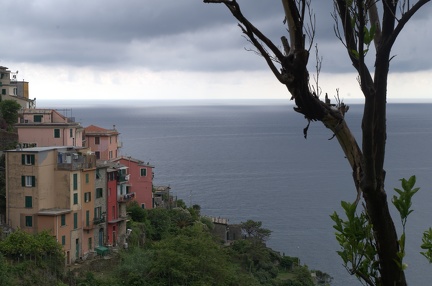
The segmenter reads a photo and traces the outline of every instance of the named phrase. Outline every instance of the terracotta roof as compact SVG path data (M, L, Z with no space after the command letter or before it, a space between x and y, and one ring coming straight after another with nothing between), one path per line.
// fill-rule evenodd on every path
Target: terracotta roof
M117 130L115 129L106 129L98 126L92 125L89 126L85 128L85 133L88 134L92 134L105 135L103 134L109 135L107 134L112 135L119 134Z

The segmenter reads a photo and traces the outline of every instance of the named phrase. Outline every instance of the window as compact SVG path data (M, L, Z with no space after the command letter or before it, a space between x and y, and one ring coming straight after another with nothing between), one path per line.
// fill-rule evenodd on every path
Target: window
M2 89L2 95L6 95L6 89Z
M94 210L94 216L96 220L96 218L99 219L102 217L102 207L96 207Z
M33 120L35 122L40 122L38 123L42 122L43 115L34 115Z
M103 196L103 189L101 188L96 188L96 198L102 198Z
M92 238L90 238L92 237L88 238L88 246L89 250L92 250L93 248L92 242Z
M54 129L54 138L60 138L60 129Z
M91 201L91 192L88 192L84 193L84 200L86 203Z
M73 214L74 225L74 229L77 229L78 227L78 214L76 213Z
M77 190L78 188L78 174L74 173L76 174L73 174L73 190Z
M70 132L69 131L70 135L71 139L73 136L73 129L72 128L69 130Z
M66 216L67 215L63 214L61 216L61 226L65 226L66 224Z
M25 196L25 208L32 208L32 196Z
M22 165L34 165L35 163L35 155L31 154L22 154Z
M145 168L141 168L140 171L140 176L147 176L147 169Z
M95 139L95 145L99 145L100 143L100 137L96 136Z
M73 203L74 205L78 204L78 193L74 193L73 196Z
M100 177L100 169L96 169L96 179L100 179L101 175Z
M112 159L113 157L113 152L111 151L109 151L109 159Z
M61 239L62 245L65 245L66 243L66 238L64 234Z
M85 176L86 183L89 183L89 175L88 172Z
M88 227L90 224L90 212L88 209L86 212L86 226Z
M25 226L28 227L32 227L33 225L33 219L32 221L33 217L31 216L25 216Z
M35 187L35 180L36 182L35 176L22 176L22 186L25 187Z
M142 210L143 209L145 209L145 204L143 202L141 205Z
M100 152L99 151L95 151L96 159L100 159Z

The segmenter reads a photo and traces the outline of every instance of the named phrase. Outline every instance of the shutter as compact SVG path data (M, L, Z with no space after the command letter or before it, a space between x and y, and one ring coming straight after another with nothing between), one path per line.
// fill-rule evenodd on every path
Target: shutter
M36 185L36 180L35 176L32 176L32 187L35 187Z
M25 154L22 154L22 165L25 165Z
M25 176L22 176L22 187L25 187Z
M31 165L35 165L35 155L31 155Z

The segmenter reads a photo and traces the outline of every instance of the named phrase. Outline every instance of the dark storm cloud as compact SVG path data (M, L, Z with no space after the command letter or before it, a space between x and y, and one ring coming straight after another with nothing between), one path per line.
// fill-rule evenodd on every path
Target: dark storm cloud
M264 61L252 53L245 53L244 48L251 48L248 42L243 38L235 20L225 6L216 4L205 4L200 0L178 0L174 1L148 0L104 1L98 0L76 1L58 0L18 1L0 1L2 13L0 21L6 41L2 44L0 61L28 62L46 65L90 66L95 68L120 67L143 67L153 70L183 70L206 71L249 70L266 69ZM313 1L313 7L317 22L315 39L319 46L320 53L324 58L324 71L353 71L348 59L333 32L332 8L331 1ZM244 14L271 39L279 46L280 36L286 34L280 1L242 0L240 2ZM418 54L428 50L419 46L415 54L407 52L409 42L414 41L415 33L412 33L396 48L402 60L395 67L399 69L420 69L430 67L430 60L416 61ZM416 23L431 23L430 14L422 11Z

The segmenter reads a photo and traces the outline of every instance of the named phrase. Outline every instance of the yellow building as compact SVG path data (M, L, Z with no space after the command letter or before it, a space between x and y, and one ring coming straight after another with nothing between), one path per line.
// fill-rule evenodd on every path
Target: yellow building
M30 233L35 233L45 230L50 232L64 248L67 264L71 263L89 253L93 248L93 217L94 206L91 202L88 193L92 194L95 187L94 177L95 179L96 162L95 155L87 150L70 147L35 147L23 149L19 148L6 151L6 215L7 223L14 229L19 228Z

